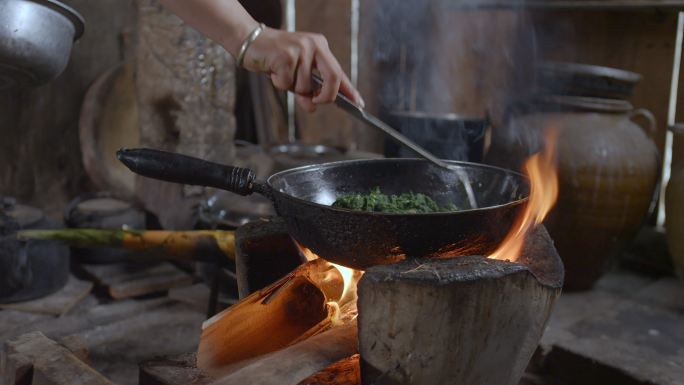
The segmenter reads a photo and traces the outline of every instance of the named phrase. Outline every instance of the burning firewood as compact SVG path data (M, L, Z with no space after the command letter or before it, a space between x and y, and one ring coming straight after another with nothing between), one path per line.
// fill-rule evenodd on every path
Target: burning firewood
M271 385L296 385L313 374L325 369L341 359L357 353L358 349L357 338L357 323L353 321L340 326L336 326L327 331L286 348L255 359L240 365L241 367L217 381L214 385L241 385L248 384Z
M359 363L359 354L354 355L336 362L314 375L309 377L296 385L360 385L361 381Z
M538 343L562 286L563 266L544 227L538 227L527 237L517 263L476 256L446 259L431 259L411 260L392 265L375 266L367 271L359 283L359 345L363 384L426 384L513 385L517 384Z
M324 260L316 259L301 266L284 278L268 287L252 294L233 306L205 322L200 340L197 358L198 367L215 377L235 369L236 363L279 350L327 330L333 326L345 323L343 316L348 316L350 312L344 312L351 304L338 303L343 296L344 288L343 277L338 269ZM354 353L343 349L346 353L325 364L321 369L336 360ZM291 365L308 365L302 361Z

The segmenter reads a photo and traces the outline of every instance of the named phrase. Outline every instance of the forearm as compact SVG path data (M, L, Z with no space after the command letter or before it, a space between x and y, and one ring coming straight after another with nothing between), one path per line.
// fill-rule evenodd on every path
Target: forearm
M259 25L245 10L237 0L159 0L162 4L198 31L220 44L236 57L242 41Z

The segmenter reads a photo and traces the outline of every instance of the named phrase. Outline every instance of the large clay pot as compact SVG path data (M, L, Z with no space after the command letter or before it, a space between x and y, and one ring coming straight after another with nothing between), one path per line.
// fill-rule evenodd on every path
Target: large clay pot
M622 246L636 234L652 204L659 173L658 151L649 136L655 129L655 121L651 113L642 109L634 110L629 102L617 100L560 96L548 96L529 105L523 110L513 114L503 130L495 130L488 158L490 162L506 167L520 166L526 157L539 149L544 137L543 131L550 128L558 129L557 152L559 179L559 195L557 203L545 223L566 266L565 289L582 290L591 288L603 272L608 262L620 252ZM647 124L643 129L632 120L638 117L644 118Z
M676 125L670 129L674 133L673 156L671 170L671 176L667 186L665 203L666 207L666 233L669 250L677 273L684 280L684 152L684 125Z

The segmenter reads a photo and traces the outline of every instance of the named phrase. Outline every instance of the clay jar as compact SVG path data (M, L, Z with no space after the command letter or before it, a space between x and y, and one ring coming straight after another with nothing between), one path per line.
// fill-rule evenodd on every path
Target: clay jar
M676 271L681 278L684 279L684 152L684 125L679 124L670 129L674 133L673 154L671 172L671 176L667 186L665 203L666 205L666 233L669 249Z
M622 246L636 234L651 206L658 177L659 159L657 148L649 136L655 132L655 121L651 113L642 109L634 110L629 102L620 100L562 96L547 96L531 103L511 114L504 129L494 131L488 160L505 168L521 165L526 157L540 149L544 139L544 131L551 128L559 130L556 150L559 178L559 195L557 203L545 222L565 265L565 290L589 290L602 274L608 262L620 252ZM644 128L634 122L644 120Z

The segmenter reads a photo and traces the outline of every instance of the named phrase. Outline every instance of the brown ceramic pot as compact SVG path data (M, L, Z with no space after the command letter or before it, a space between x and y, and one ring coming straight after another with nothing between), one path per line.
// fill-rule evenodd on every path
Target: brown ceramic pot
M680 278L684 279L684 153L681 152L684 147L684 125L679 124L670 128L674 135L673 152L672 157L671 176L667 185L665 201L666 209L666 232L669 251L676 271Z
M554 96L533 103L527 111L514 113L509 119L505 129L494 133L488 158L492 163L510 167L521 164L528 155L539 149L544 137L543 130L550 128L558 129L557 153L560 189L558 201L545 223L566 266L565 289L582 290L591 288L603 272L608 262L620 252L622 246L635 235L651 206L658 177L659 157L656 147L649 137L655 130L655 121L651 113L643 109L635 110L627 101L578 97ZM644 118L647 124L643 129L632 120L638 117Z

